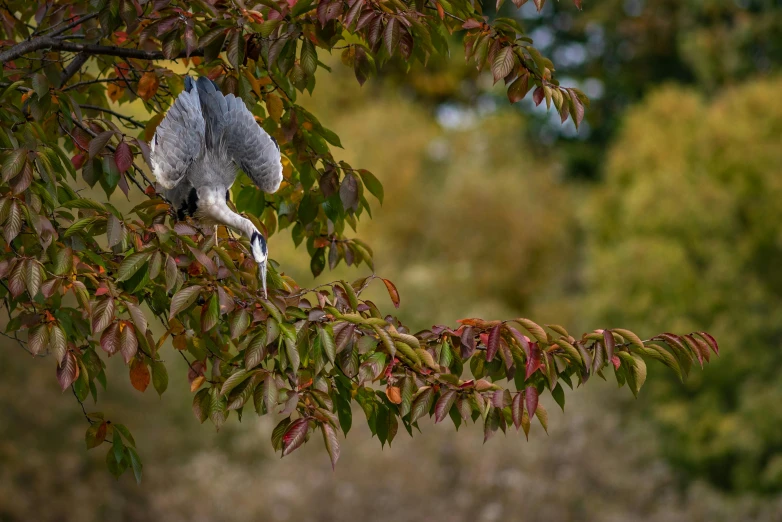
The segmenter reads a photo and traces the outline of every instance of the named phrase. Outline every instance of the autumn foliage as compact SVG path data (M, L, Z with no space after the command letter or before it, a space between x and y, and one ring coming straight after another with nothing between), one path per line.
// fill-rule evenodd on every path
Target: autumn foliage
M139 391L167 391L169 370L188 372L195 416L220 428L233 414L241 420L246 412L280 417L272 437L272 446L286 456L319 432L334 465L339 457L341 436L351 429L355 402L381 444L392 443L401 427L412 435L422 419L483 422L485 439L512 426L527 433L534 421L547 428L548 414L538 397L547 391L564 408L564 386L573 387L610 373L636 395L647 377L646 360L657 359L683 379L695 361L701 365L719 351L715 340L705 332L683 335L664 333L645 340L621 328L599 329L575 337L559 325L540 325L525 317L508 321L466 319L414 333L362 294L369 284L384 285L395 308L401 297L392 282L374 275L302 289L273 262L269 272L269 300L260 297L257 269L244 240L200 229L195 222L179 222L148 176L148 142L183 83L182 71L215 79L222 91L242 98L260 125L279 141L283 155L284 181L278 193L265 196L243 176L233 188L233 205L269 235L288 228L295 244L306 244L313 275L340 264L373 268L373 249L354 235L359 219L372 213L371 198L383 203L383 187L371 172L334 159L331 148L342 146L339 137L297 102L297 93L314 91L318 69L329 69L317 56L336 49L362 85L389 60L426 62L433 53L447 54L451 38L462 37L467 59L506 84L509 101L516 102L528 95L580 124L588 100L579 90L558 85L552 63L540 54L515 19L483 17L480 4L466 1L266 0L261 2L96 0L88 2L10 2L0 24L0 149L2 153L0 291L9 319L4 333L34 356L49 356L63 391L70 389L80 403L98 400L106 386L105 358L116 355L127 364L130 383ZM108 444L107 466L117 476L130 468L140 480L142 467L130 430L109 416L85 411L87 448ZM141 203L127 211L120 211L123 195ZM87 188L101 188L107 197L85 197ZM139 121L128 109L131 103L147 114Z

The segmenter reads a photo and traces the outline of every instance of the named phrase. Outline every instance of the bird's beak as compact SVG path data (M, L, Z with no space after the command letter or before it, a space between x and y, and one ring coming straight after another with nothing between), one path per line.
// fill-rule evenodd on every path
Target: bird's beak
M258 262L259 266L262 284L263 292L264 299L268 299L267 292L266 278L267 272L267 260Z

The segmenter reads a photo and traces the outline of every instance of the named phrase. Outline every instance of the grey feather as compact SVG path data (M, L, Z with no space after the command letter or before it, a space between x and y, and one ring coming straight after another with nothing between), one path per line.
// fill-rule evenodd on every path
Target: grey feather
M177 98L158 127L151 143L151 160L153 172L161 185L167 189L173 189L185 176L189 168L199 157L202 153L202 143L204 142L205 124L201 111L197 89L193 88L190 92L182 92Z
M280 150L272 138L256 122L252 114L246 107L243 101L232 94L224 96L208 78L200 77L197 83L202 112L206 121L206 142L209 149L224 154L246 173L260 189L270 194L277 190L282 180L282 171Z

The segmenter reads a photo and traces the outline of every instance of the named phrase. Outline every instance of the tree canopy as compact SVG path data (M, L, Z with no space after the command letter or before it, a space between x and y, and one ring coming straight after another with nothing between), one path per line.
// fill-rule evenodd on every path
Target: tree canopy
M175 365L189 375L195 416L220 428L234 412L279 415L271 445L286 456L317 432L321 434L333 465L340 454L339 433L347 434L353 423L352 403L360 405L373 435L390 445L401 426L411 435L425 416L459 425L468 420L484 423L484 440L512 425L528 434L533 421L547 428L548 416L538 397L547 391L564 407L563 385L571 387L611 372L636 395L648 375L645 360L658 359L683 380L694 362L702 364L719 351L714 337L704 332L682 335L663 333L644 340L625 328L600 328L576 337L557 324L540 325L527 318L504 321L469 318L414 333L362 294L369 285L384 285L395 308L402 302L394 283L375 275L303 289L275 263L269 269L269 300L262 297L255 265L244 242L222 231L220 241L191 222L178 222L148 175L148 142L183 83L183 73L209 76L226 92L240 96L262 126L279 141L284 158L284 182L277 194L264 195L244 178L233 187L232 203L269 236L289 228L294 244L305 244L314 276L338 265L373 267L372 247L354 236L360 218L372 215L371 198L383 203L384 189L372 173L333 158L341 139L296 101L300 93L314 90L317 70L329 70L317 54L337 50L362 84L388 61L426 63L432 54L447 54L452 35L463 37L466 59L505 83L510 103L528 95L579 125L589 102L579 90L558 84L553 63L542 56L514 18L484 18L481 5L463 1L266 1L256 5L205 0L187 2L119 0L3 4L0 49L0 147L2 151L0 293L9 318L5 334L34 356L49 357L63 392L70 388L88 420L87 448L108 444L106 466L117 476L130 469L140 481L142 464L129 428L102 412L87 412L85 400L96 401L106 387L106 357L117 355L127 364L130 383L142 393L151 385L161 395L168 387L168 371Z

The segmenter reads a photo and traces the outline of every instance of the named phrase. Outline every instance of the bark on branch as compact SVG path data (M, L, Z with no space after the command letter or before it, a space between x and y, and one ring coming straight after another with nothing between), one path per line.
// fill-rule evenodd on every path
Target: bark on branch
M20 43L0 53L0 64L9 62L30 53L43 49L82 53L88 56L95 55L104 55L145 60L158 60L167 59L161 51L146 51L137 49L71 42L48 36L41 36ZM188 56L203 56L203 49L196 49ZM175 58L183 58L187 56L185 51L181 51Z

